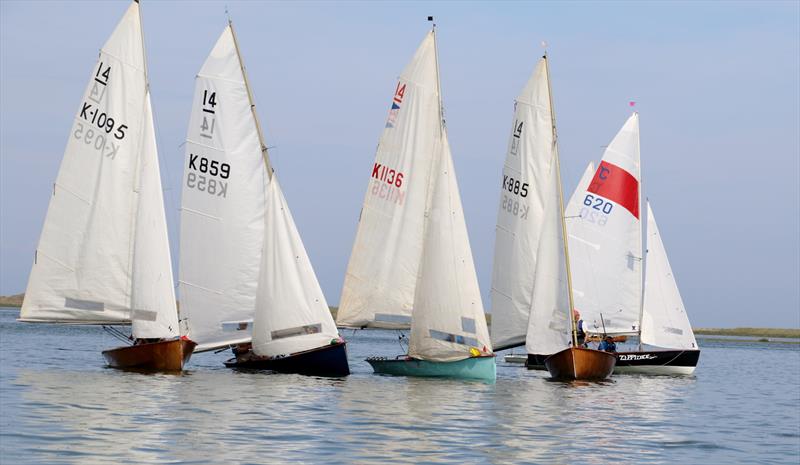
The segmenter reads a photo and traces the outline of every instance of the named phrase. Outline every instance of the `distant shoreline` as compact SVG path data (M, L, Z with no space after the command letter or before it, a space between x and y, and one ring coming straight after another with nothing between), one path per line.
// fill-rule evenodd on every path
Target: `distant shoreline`
M800 328L767 328L745 327L738 327L736 328L693 328L694 334L705 336L735 336L765 338L789 338L800 339ZM18 294L9 296L0 296L0 307L20 308L22 305L24 294ZM329 307L334 318L336 318L338 307ZM491 314L486 314L487 323L491 325Z

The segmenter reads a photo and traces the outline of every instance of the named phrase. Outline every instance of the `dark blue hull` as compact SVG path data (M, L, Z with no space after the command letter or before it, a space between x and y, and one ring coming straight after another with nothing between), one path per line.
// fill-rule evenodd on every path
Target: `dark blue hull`
M230 368L262 370L269 370L284 373L292 373L315 376L342 377L350 374L349 365L347 360L346 343L338 343L293 354L287 357L275 358L265 358L256 356L251 353L226 361L225 365Z

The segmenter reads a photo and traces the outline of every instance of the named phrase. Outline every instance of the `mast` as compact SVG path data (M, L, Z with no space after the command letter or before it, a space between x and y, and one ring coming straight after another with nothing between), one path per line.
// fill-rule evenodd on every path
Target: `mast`
M238 42L232 22L232 21L229 17L228 22L229 27L230 27L236 51L248 96L251 111L254 119L261 148L262 156L269 179L272 180L273 170L269 158L268 152L259 119L257 115L256 108L253 95L238 44Z
M644 216L648 214L648 210L642 202L642 191L643 193L642 182L641 155L639 158L639 172L638 201L640 214L639 223L639 232L641 256L640 275L640 303L638 323L638 351L642 352L642 325L644 305L645 272L647 249L647 239L644 233ZM638 130L638 121L637 123L637 132ZM638 139L639 134L636 135ZM637 115L639 114L634 110Z
M568 244L566 224L564 216L564 209L563 192L560 171L560 164L558 150L557 135L553 102L549 71L549 65L546 50L543 58L545 61L545 68L547 76L548 90L548 98L550 106L553 136L553 147L555 156L559 198L559 215L561 220L562 230L562 239L565 257L567 280L569 303L569 308L568 312L572 336L573 347L577 347L577 330L573 315L574 302Z
M436 40L436 25L433 16L428 16L428 21L432 22L432 30L434 45L434 49L436 69L436 74L438 105L439 114L440 130L443 134L444 130L444 123L443 108L441 86L439 70L438 49L438 44Z

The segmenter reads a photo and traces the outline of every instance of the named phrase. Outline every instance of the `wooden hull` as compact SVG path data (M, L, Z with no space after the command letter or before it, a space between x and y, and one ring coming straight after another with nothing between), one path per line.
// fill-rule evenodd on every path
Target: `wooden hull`
M486 380L484 381L496 381L496 369L495 356L489 356L473 357L457 361L443 362L414 359L390 359L374 357L365 360L372 366L375 373L400 376L437 377Z
M661 350L630 352L620 352L616 354L617 362L613 373L635 373L653 375L691 375L694 371L699 360L700 350Z
M613 371L617 360L615 354L591 349L571 347L552 355L545 359L544 363L552 378L559 380L596 380L609 378Z
M250 352L242 356L225 361L227 367L232 368L262 370L269 370L284 373L293 373L314 376L341 377L350 375L345 342L341 342L334 344L328 345L279 358L269 358L256 356Z
M163 372L173 372L182 371L184 364L188 362L197 343L187 339L174 339L172 340L128 346L102 351L103 356L110 367L124 369Z

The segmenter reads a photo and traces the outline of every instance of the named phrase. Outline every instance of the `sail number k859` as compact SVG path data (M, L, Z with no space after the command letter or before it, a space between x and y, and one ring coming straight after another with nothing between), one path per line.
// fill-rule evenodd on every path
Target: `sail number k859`
M190 153L187 177L186 182L187 187L195 189L209 194L214 196L226 198L228 183L222 179L229 179L231 166L227 163L221 163L216 160L211 160L202 156Z

